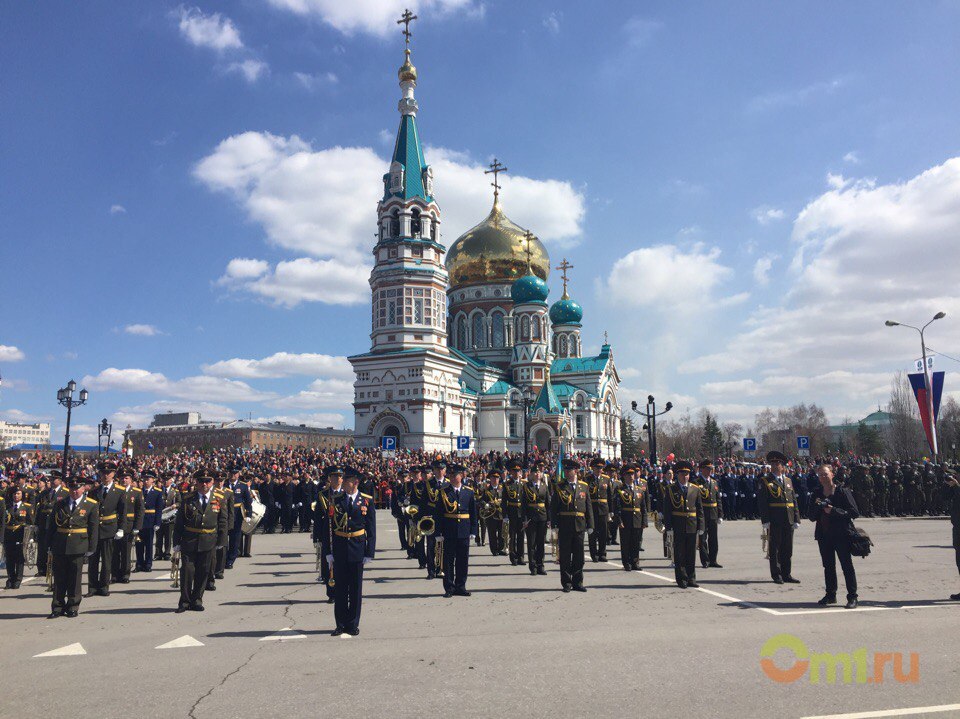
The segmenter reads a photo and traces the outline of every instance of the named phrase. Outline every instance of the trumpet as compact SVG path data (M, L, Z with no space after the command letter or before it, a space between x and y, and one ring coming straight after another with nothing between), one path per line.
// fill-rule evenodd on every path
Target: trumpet
M763 526L761 533L761 538L762 552L765 558L769 560L769 529Z
M181 560L180 551L174 551L171 556L171 560L170 579L171 579L173 588L179 588L180 584L180 570Z

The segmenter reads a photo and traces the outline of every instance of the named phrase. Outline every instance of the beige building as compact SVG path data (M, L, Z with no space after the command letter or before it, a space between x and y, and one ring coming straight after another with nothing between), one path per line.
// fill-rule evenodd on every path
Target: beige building
M23 444L49 445L51 427L50 423L25 424L0 421L0 448L17 446Z

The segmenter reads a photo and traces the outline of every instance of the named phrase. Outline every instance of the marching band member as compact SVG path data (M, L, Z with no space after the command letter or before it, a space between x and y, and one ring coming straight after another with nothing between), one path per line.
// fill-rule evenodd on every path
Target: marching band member
M627 463L620 470L622 482L614 497L614 514L617 518L620 531L620 553L624 571L639 570L639 555L642 532L647 523L647 515L649 504L645 482L641 480L642 484L636 482L637 466Z
M202 600L216 549L225 545L227 541L227 512L221 495L218 499L212 488L214 478L211 472L201 468L194 475L195 491L184 496L177 514L174 527L174 552L181 551L180 587L181 593L176 613L191 611L204 611Z
M608 523L611 513L611 504L613 493L611 482L603 472L607 464L602 458L594 458L590 464L592 473L586 480L590 488L591 504L594 513L593 524L594 530L589 536L590 555L593 562L603 562L607 561L608 531Z
M523 522L527 540L528 564L531 575L547 575L544 565L545 548L548 520L549 489L543 475L545 464L541 459L530 463L528 480L523 486L521 497Z
M704 516L705 525L699 548L699 552L702 568L723 568L717 563L718 551L718 528L724 517L723 505L720 501L720 484L713 478L714 464L710 459L703 459L699 465L700 473L697 479L691 481L700 487Z
M23 578L24 564L25 560L24 551L25 528L34 523L34 513L32 504L24 501L24 490L20 487L15 487L11 494L11 501L4 515L4 527L3 538L7 575L6 589L19 589Z
M503 500L502 495L503 491L501 483L502 474L499 470L491 469L487 474L487 482L482 488L481 503L485 508L488 516L484 522L487 526L490 551L493 556L503 556L507 554L503 532Z
M699 487L690 483L689 478L692 467L689 462L681 461L674 466L676 480L665 488L663 505L664 515L664 525L667 531L673 531L675 576L679 588L700 587L696 580L696 551L697 537L703 535L704 525L702 501Z
M772 451L767 454L767 461L771 468L770 473L760 479L758 495L758 510L764 530L769 532L768 544L770 573L774 582L778 584L800 582L791 573L794 530L799 527L800 516L797 509L793 487L784 470L787 460L781 452Z
M523 468L523 463L518 459L511 459L507 465L508 477L504 484L503 493L503 511L508 524L508 535L507 540L511 565L516 566L523 563L524 553L524 539L522 501L522 484L521 475Z
M397 523L401 551L406 552L407 558L413 558L415 555L412 547L408 545L407 516L403 511L405 501L407 497L407 479L409 475L408 470L399 470L396 481L393 484L390 500L390 510Z
M120 517L126 515L125 492L116 485L114 479L117 469L116 462L109 460L102 465L102 476L99 487L94 491L93 498L99 503L99 519L100 523L97 548L88 559L88 590L85 596L108 596L112 574L114 546L116 537L122 538L124 534Z
M335 579L335 605L334 610L336 626L332 636L339 636L345 632L353 636L358 635L361 609L363 567L375 557L376 531L375 507L372 496L358 492L359 473L349 466L343 473L343 491L333 499L332 513L329 519L333 526L331 551L326 560L331 565Z
M228 488L233 498L233 507L234 513L232 526L228 531L228 548L226 554L225 569L232 569L236 560L240 554L243 542L243 524L246 518L251 514L253 498L249 484L240 480L240 468L239 463L232 463L227 466L229 478Z
M51 547L53 558L53 595L50 619L62 616L73 618L78 615L78 608L81 602L84 559L96 552L100 524L98 503L86 495L86 486L77 477L68 479L68 494L57 499L50 516L49 527L52 534Z
M470 545L478 531L478 516L475 496L473 490L463 485L463 477L466 471L463 466L454 464L447 468L450 474L450 482L441 488L439 493L440 501L435 517L437 530L439 534L438 542L442 542L444 571L443 580L445 599L454 596L470 596L470 592L466 590L466 582L468 573Z
M152 564L154 557L154 545L155 533L161 526L161 520L164 503L163 493L155 487L156 473L148 469L142 474L144 485L142 490L143 506L143 524L140 531L140 538L136 545L136 565L133 572L152 572Z
M341 486L344 475L344 470L336 466L329 466L322 471L326 481L326 486L320 490L314 507L313 526L313 536L314 546L320 549L320 557L326 557L332 553L332 526L330 522L331 508L335 500L342 492ZM331 582L331 564L324 560L321 564L320 578L321 583L325 585L328 603L333 603L335 599L335 580Z
M579 466L577 460L565 459L562 464L566 474L566 480L557 480L551 500L551 525L558 530L558 550L562 592L568 592L572 590L586 592L583 582L584 550L584 533L591 534L594 530L594 517L588 483L578 480Z

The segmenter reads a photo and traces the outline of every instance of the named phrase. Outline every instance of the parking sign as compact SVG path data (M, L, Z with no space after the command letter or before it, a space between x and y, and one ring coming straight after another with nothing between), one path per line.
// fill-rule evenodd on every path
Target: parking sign
M798 436L797 441L798 455L804 457L809 456L810 452L810 441L808 436Z
M743 452L745 457L752 458L755 456L757 447L757 440L754 438L743 438Z
M381 449L384 451L396 451L397 438L394 436L383 436L381 440Z
M458 436L456 442L456 446L458 450L470 450L470 436Z

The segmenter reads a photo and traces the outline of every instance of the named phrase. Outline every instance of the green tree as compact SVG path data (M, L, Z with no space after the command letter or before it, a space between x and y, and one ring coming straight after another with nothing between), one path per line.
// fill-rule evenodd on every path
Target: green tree
M632 457L639 458L642 447L640 434L635 423L631 417L622 417L620 421L620 430L622 446L620 455L624 458Z
M868 456L878 455L882 453L884 448L882 437L878 429L860 422L857 429L856 440L857 452L859 455Z
M715 417L709 411L704 414L701 437L700 446L701 451L708 457L712 458L721 456L723 452L724 440L723 434Z

